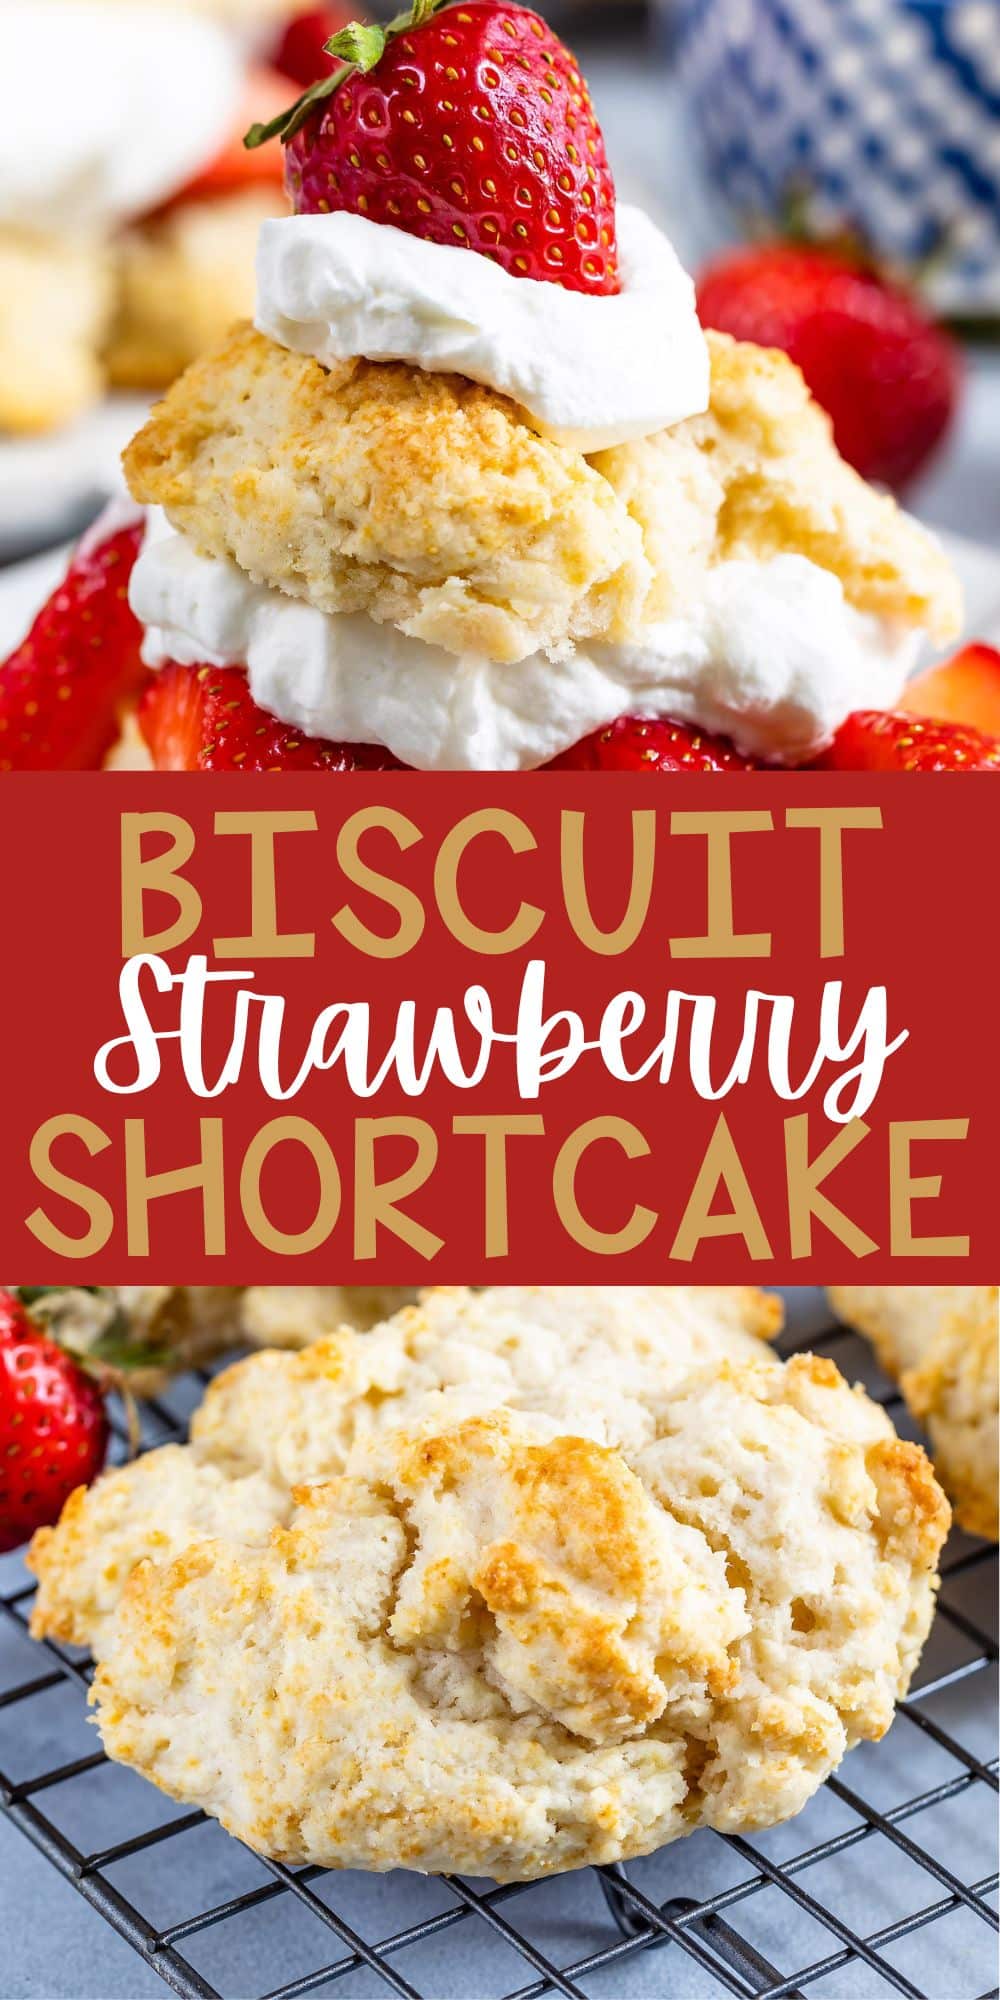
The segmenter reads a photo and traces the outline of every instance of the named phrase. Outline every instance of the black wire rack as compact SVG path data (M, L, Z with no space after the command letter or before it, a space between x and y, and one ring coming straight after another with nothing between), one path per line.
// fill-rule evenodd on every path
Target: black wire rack
M414 2000L530 2000L553 1992L574 2000L735 1995L748 2000L871 2000L896 1993L914 2000L985 2000L996 1993L996 1731L996 1549L955 1535L947 1550L938 1613L918 1680L883 1745L859 1747L795 1820L751 1839L699 1832L640 1863L586 1870L538 1884L499 1886L457 1878L341 1875L262 1861L198 1812L182 1812L134 1774L109 1765L85 1719L90 1662L74 1650L26 1638L33 1587L22 1568L0 1593L0 1801L11 1822L185 2000L286 2000L323 1991L363 2000L390 1992ZM906 1432L908 1414L855 1337L826 1321L784 1343L832 1353L850 1379L864 1378ZM188 1411L208 1377L188 1377L147 1410L145 1444L183 1438Z

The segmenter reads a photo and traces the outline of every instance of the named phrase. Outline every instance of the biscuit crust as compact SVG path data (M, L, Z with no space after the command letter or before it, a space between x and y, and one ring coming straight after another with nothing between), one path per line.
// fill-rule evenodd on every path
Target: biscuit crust
M257 1347L301 1348L346 1324L364 1332L419 1298L417 1288L317 1286L277 1286L248 1286L243 1297L241 1311L242 1338Z
M871 1340L884 1370L898 1380L907 1404L928 1431L936 1470L953 1501L957 1523L971 1533L998 1540L998 1340L1000 1336L1000 1287L911 1287L830 1287L829 1296L837 1313Z
M302 1347L345 1326L365 1331L420 1295L414 1288L305 1286L246 1287L240 1286L103 1286L96 1295L72 1286L51 1295L38 1310L75 1352L88 1354L110 1333L116 1312L123 1314L129 1343L155 1352L156 1363L130 1371L130 1388L140 1397L157 1395L172 1375L203 1364L237 1347Z
M203 1807L258 1850L294 1863L474 1872L509 1881L645 1852L698 1826L763 1827L796 1812L853 1741L882 1735L912 1671L932 1613L935 1565L949 1513L922 1451L897 1439L883 1413L824 1360L802 1355L783 1365L764 1344L780 1316L777 1302L740 1288L591 1288L438 1291L365 1336L343 1330L296 1354L265 1352L236 1365L209 1390L188 1448L166 1447L73 1497L58 1527L35 1538L30 1561L42 1580L32 1629L90 1640L101 1661L94 1694L106 1748L173 1795Z
M951 566L932 535L901 511L893 499L869 486L837 453L828 416L812 398L799 369L784 355L710 331L711 383L710 410L667 431L598 455L594 461L640 522L655 581L645 610L647 621L670 616L695 597L706 567L730 559L765 561L792 551L838 576L850 605L880 618L925 628L943 643L956 635L961 625L961 594Z
M558 651L578 640L621 638L696 601L708 567L729 559L765 560L796 551L839 576L850 604L882 618L952 636L961 618L958 585L934 538L861 480L836 454L830 425L788 357L711 334L711 410L658 436L587 458L538 437L513 404L460 378L357 360L327 370L244 327L182 377L125 454L126 473L135 499L160 506L203 555L232 558L255 580L332 612L360 612L450 650L512 664L538 650Z
M331 612L360 612L447 649L509 662L586 636L625 633L639 617L650 579L639 529L605 479L576 452L537 437L506 400L461 378L357 360L326 370L309 357L291 355L245 325L176 383L124 456L132 494L159 506L204 555L233 557L251 577Z
M100 245L91 242L53 241L26 231L0 228L0 431L19 436L40 435L74 421L99 398L103 384L99 353L113 305L111 258Z

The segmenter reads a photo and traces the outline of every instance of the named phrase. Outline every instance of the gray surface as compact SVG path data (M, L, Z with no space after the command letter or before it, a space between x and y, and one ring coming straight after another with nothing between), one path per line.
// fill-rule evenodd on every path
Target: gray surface
M156 1971L141 1962L132 1948L97 1916L71 1884L57 1876L48 1861L25 1840L22 1834L0 1815L0 1919L2 1923L0 1970L4 2000L95 2000L146 2000L149 1995L165 2000L166 1990Z

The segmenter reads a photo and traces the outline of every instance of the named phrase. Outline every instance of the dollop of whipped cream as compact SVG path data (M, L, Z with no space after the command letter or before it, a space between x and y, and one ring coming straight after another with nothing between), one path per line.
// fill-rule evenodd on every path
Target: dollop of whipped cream
M324 365L359 357L374 361L400 361L425 371L456 372L517 402L540 434L588 453L659 431L708 408L709 353L696 311L694 287L669 242L642 211L620 204L617 213L621 292L614 296L591 296L507 272L478 252L424 241L394 227L346 212L294 216L263 222L258 249L256 327L290 351L310 355Z
M105 230L159 205L203 167L219 149L239 112L245 63L238 48L217 24L163 6L130 8L117 4L81 4L81 0L0 0L0 222L53 234Z
M920 635L889 626L848 606L839 580L799 555L780 555L768 562L731 561L708 571L699 605L622 643L590 645L557 662L539 653L513 666L453 655L360 614L331 615L251 581L234 563L200 557L182 536L154 530L133 570L130 602L147 631L145 658L154 668L168 661L245 666L255 701L265 710L312 736L382 745L415 769L502 771L535 768L622 714L674 718L729 737L746 755L784 763L801 762L827 741L852 709L893 706L915 661Z

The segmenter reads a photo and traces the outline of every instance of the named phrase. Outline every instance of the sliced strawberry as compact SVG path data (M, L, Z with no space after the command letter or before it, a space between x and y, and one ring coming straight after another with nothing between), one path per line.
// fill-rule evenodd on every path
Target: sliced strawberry
M153 678L140 706L139 719L142 732L158 770L267 772L290 770L323 770L343 773L354 770L398 770L403 768L389 752L376 746L344 745L311 738L272 717L253 703L246 675L240 668L188 667L170 663Z
M905 699L909 712L966 725L1000 738L1000 651L985 643L971 643L946 662L923 673L906 686Z
M335 73L319 82L282 118L257 126L246 135L250 148L279 132L287 147L287 187L298 213L348 210L437 243L468 248L490 257L509 272L595 295L619 291L614 185L589 94L574 59L543 19L523 7L470 0L435 7L432 0L417 0L410 15L388 29L354 24L335 39L331 49L345 60Z
M8 1291L0 1291L0 1554L18 1547L38 1528L54 1523L73 1489L91 1483L103 1466L110 1432L99 1387L68 1354L33 1323L18 1300Z
M127 604L129 578L144 535L144 518L136 509L106 517L81 543L63 582L42 609L27 637L0 668L0 771L98 769L118 735L122 710L148 678L141 659L142 629Z
M326 45L329 40L349 25L352 16L347 7L337 7L326 5L294 16L287 25L272 59L274 68L304 89L337 66L337 59L327 52Z
M831 415L838 450L867 478L901 488L924 466L949 426L959 396L961 372L957 346L910 294L870 271L821 248L778 243L728 250L699 275L698 313L703 324L765 347L781 348L798 364L815 398Z
M168 209L196 200L222 196L262 183L280 187L284 173L284 154L277 139L253 151L245 149L242 136L248 124L255 120L266 121L276 116L287 103L288 81L277 70L259 65L251 71L245 87L243 103L228 139L218 154L163 206Z
M646 720L624 717L589 736L551 762L545 769L567 771L732 771L758 768L753 761L741 755L722 738L712 736L687 725L668 720Z
M827 751L818 759L814 768L843 771L1000 771L1000 741L976 730L947 722L937 722L909 714L878 711L858 711L847 718Z

